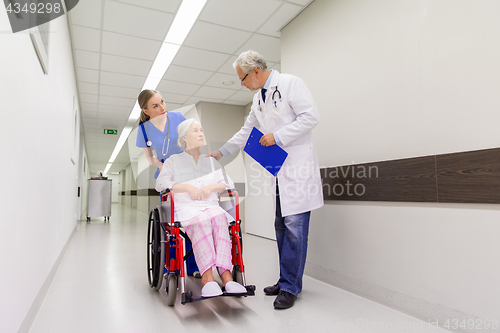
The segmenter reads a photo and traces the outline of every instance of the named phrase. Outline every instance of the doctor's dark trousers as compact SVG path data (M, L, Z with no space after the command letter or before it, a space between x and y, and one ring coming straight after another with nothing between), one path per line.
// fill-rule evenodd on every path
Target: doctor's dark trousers
M276 185L276 207L275 230L279 255L280 267L280 278L278 282L281 290L288 292L296 296L302 291L302 281L305 265L307 252L310 211L303 213L282 217L280 203L280 197L278 183Z

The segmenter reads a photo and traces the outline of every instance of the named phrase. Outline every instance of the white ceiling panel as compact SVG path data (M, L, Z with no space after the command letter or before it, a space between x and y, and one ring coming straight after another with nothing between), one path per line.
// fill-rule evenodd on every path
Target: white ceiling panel
M198 97L202 97L220 99L224 100L234 94L234 90L217 88L213 87L203 86L196 92L195 96Z
M175 111L175 110L180 108L184 105L176 103L175 103L166 103L165 106L166 106L166 110L169 111Z
M198 89L200 85L186 83L164 80L162 80L159 85L158 84L157 90L168 93L175 94L191 95L195 93Z
M94 70L79 68L77 68L77 75L78 81L82 82L93 83L98 83L99 81L99 72L98 70Z
M91 117L86 117L82 115L82 120L85 124L89 125L93 125L97 124L97 118Z
M163 41L170 26L173 20L174 15L170 13L165 13L160 11L108 0L105 4L104 19L104 30L106 30L133 36Z
M99 101L101 104L106 105L112 105L130 107L131 111L133 107L136 100L135 99L127 98L122 98L106 96L100 96Z
M294 4L284 3L276 12L272 14L271 18L257 31L260 33L278 37L282 36L278 29L280 29L301 11L303 7Z
M136 98L140 92L139 90L131 88L117 87L116 86L100 85L99 90L101 96L121 97L128 98Z
M96 103L89 103L81 102L80 100L80 105L82 110L85 110L98 111L98 106L100 106Z
M191 97L183 104L185 105L198 104L198 103L203 101L204 102L221 103L225 100L221 99L210 98L196 97Z
M197 84L202 84L207 81L209 77L213 76L213 72L185 67L176 66L172 64L168 69L163 79L188 83Z
M98 94L99 89L98 88L98 84L90 83L79 82L78 85L78 90L80 93L91 94Z
M137 59L126 58L117 56L103 54L101 62L101 69L105 71L120 73L124 74L141 75L148 74L150 69L152 65L152 61L141 60Z
M86 103L98 103L98 95L91 94L79 93L80 97L80 101Z
M239 91L237 92L228 98L228 100L242 102L246 102L246 104L252 102L255 92L243 91Z
M210 0L207 3L199 18L200 20L231 27L237 29L241 29L249 31L254 31L259 28L278 7L281 3L281 1L268 0Z
M237 73L230 74L216 73L204 84L208 86L209 86L222 88L239 90L241 87L240 81L236 74ZM231 86L222 82L228 82L226 83L232 82Z
M198 104L201 100L201 98L197 97L191 97L182 105L187 106L185 105Z
M173 64L181 66L190 67L199 69L215 71L225 63L230 56L225 54L215 52L197 49L183 46L178 52L173 62Z
M190 97L186 95L170 94L166 93L162 93L163 101L164 99L165 103L170 103L181 104L185 102Z
M100 104L98 110L101 113L114 113L119 112L117 113L126 114L124 113L130 114L131 110L132 110L130 107L126 106L110 105L108 105Z
M100 51L101 33L100 29L89 28L75 25L73 28L73 44L75 48L88 51L98 52Z
M99 70L99 62L100 54L95 52L91 52L80 50L75 50L74 54L75 54L77 68L78 67L89 69L94 69Z
M100 82L101 84L118 86L139 89L141 89L147 77L143 76L131 75L109 72L101 71L100 76Z
M245 31L233 29L209 23L198 21L193 27L183 45L214 51L232 54L251 36L251 33Z
M244 102L236 101L227 100L222 103L224 104L228 104L232 105L245 106L249 103L248 102Z
M183 0L167 0L169 1L161 0L141 0L139 5L143 7L145 7L156 10L163 11L171 13L176 13L182 1ZM138 5L138 1L136 0L119 0L119 2L121 2Z
M102 4L101 0L94 0L90 1L88 0L86 1L79 1L77 6L72 9L68 14L70 18L71 23L93 28L100 29L101 27L101 20Z
M152 40L104 31L103 34L103 38L102 51L103 53L127 57L141 59L154 61L162 43L161 41Z
M238 50L238 54L239 53L246 51L250 49L254 50L258 52L268 61L278 62L281 58L280 47L280 39L275 37L260 35L253 35L249 41L245 43L243 47Z
M86 125L86 119L92 119L96 120L98 112L96 111L90 111L86 112L82 111L81 113L83 124L84 125Z
M287 0L289 1L300 5L305 6L311 3L314 0Z
M237 56L232 56L219 68L218 72L223 72L221 73L236 75L236 73L232 65L233 65L234 61L236 61L237 57Z

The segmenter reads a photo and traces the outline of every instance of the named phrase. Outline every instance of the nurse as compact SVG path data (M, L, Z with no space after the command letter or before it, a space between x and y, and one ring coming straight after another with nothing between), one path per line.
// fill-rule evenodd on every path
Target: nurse
M280 276L277 284L263 288L266 295L277 295L274 302L274 309L286 309L291 307L302 288L302 279L306 260L310 212L323 206L323 196L319 165L313 148L312 131L319 121L319 113L312 96L303 80L293 75L280 73L276 70L268 71L265 59L257 52L251 50L241 53L233 65L242 85L252 91L256 91L249 115L243 126L221 149L211 153L217 160L231 153L236 153L246 142L253 127L260 128L264 133L259 142L264 146L278 145L289 153L277 177L273 177L273 183L275 210L275 227L280 265Z
M157 179L165 160L172 155L182 153L184 150L177 145L178 135L178 125L186 119L180 112L167 112L163 98L157 91L146 89L141 92L138 97L138 103L141 108L141 114L136 143L136 146L142 148L149 163L158 168L153 178ZM198 278L202 278L193 255L186 259L187 274ZM186 252L191 251L191 244L186 241ZM153 149L156 155L153 153Z

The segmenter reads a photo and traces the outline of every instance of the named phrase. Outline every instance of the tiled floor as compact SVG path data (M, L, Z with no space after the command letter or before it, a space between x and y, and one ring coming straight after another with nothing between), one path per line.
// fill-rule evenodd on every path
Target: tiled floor
M244 235L244 254L247 283L257 285L256 296L244 298L218 298L181 306L179 294L174 308L166 305L166 294L164 290L156 291L149 288L146 275L147 215L121 205L114 204L110 223L105 223L100 219L94 219L91 223L81 222L70 243L48 293L29 332L36 333L118 332L123 333L146 332L150 333L171 331L176 332L312 332L448 332L440 328L432 327L427 323L306 276L304 280L304 289L291 309L279 311L273 309L273 297L263 295L262 288L277 281L278 273L276 242L250 235ZM201 289L201 280L189 278L186 288L198 296Z

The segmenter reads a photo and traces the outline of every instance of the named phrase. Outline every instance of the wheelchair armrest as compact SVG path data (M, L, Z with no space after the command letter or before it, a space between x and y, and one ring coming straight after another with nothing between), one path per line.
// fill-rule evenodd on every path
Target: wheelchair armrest
M234 193L238 194L238 192L236 188L230 188L232 189L227 189L220 193L219 196L230 195L230 193L236 194Z
M160 192L160 195L167 194L173 189L170 188L168 188Z

